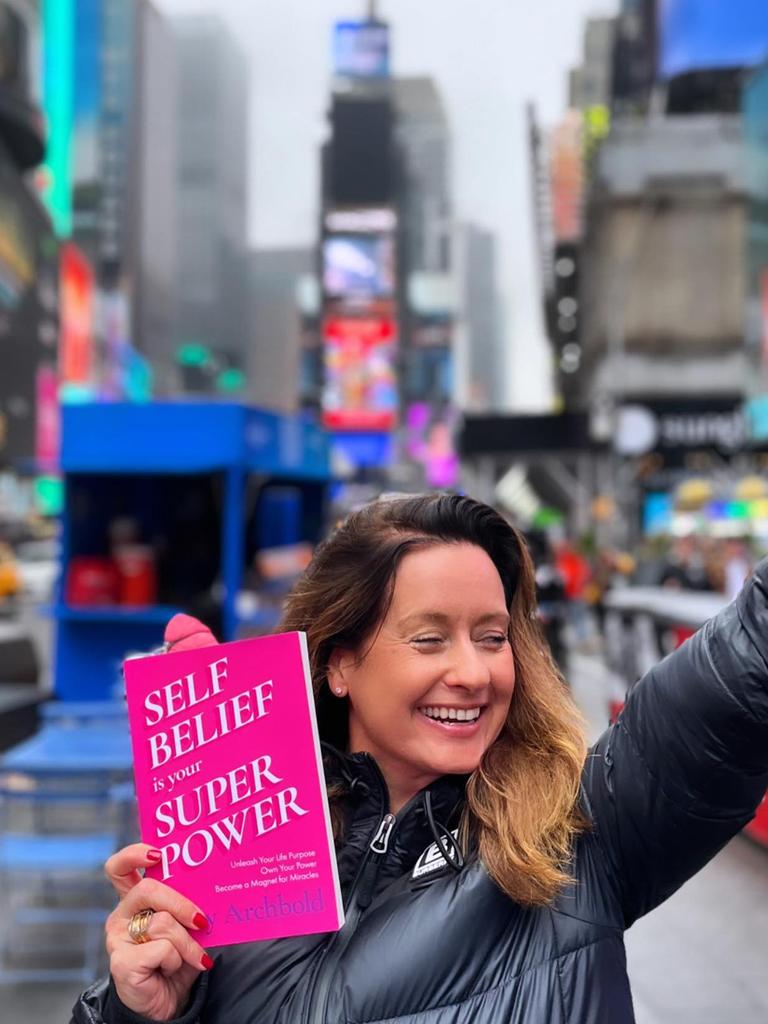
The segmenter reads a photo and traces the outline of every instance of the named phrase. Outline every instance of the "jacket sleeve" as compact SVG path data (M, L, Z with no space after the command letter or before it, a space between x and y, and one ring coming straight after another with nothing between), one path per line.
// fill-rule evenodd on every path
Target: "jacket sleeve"
M606 861L608 877L627 926L663 901L707 862L751 819L768 786L768 559L761 563L736 600L708 623L682 647L657 665L633 688L618 721L604 733L588 756L583 787L585 802Z
M81 994L74 1006L70 1024L157 1024L133 1012L121 1002L110 979L106 978L97 982ZM167 1024L198 1024L205 1001L208 983L208 974L203 972L195 983L192 990L189 1003L185 1013Z

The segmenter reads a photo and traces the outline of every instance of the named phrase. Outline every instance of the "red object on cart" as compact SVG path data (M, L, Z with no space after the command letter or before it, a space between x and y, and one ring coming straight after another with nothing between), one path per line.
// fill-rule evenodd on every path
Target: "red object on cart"
M77 556L71 559L66 578L65 597L68 604L74 606L93 606L110 605L116 603L119 595L120 579L117 568L111 559L103 557Z
M119 601L120 605L143 606L154 604L157 599L157 583L154 554L149 545L127 544L114 548L114 558L120 578L119 593Z

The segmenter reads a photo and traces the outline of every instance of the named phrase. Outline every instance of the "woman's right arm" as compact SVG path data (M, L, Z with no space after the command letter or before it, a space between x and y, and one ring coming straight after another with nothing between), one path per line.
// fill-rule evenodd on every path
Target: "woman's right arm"
M192 938L187 929L207 926L204 913L186 898L162 883L143 877L142 870L157 862L149 845L140 843L128 846L114 854L106 863L105 870L121 901L106 922L106 944L110 959L111 980L98 982L84 993L75 1005L71 1024L141 1024L145 1021L173 1021L177 1024L194 1024L198 1019L207 987L207 970L214 964L204 949ZM167 625L164 637L168 649L178 651L214 645L218 641L204 624L187 615L175 615ZM128 934L128 924L133 913L150 907L154 910L147 931L149 941L136 945Z
M193 1022L202 1004L202 991L191 998L193 987L200 976L213 965L213 961L188 931L207 926L205 914L189 900L168 886L153 879L142 877L141 870L154 863L151 848L145 844L133 844L115 853L105 864L106 873L121 898L106 924L106 944L110 960L111 985L107 988L102 985L87 991L75 1007L73 1021L93 1024L100 1019L111 1024L132 1024L140 1020ZM128 934L128 925L133 914L150 906L154 911L146 931L148 941L136 944Z

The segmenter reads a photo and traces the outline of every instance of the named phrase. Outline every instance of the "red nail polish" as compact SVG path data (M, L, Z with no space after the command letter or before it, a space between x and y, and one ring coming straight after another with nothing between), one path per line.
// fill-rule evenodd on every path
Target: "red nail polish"
M149 861L154 862L160 861L162 854L160 850L155 849L151 849L147 852L146 856Z
M197 913L193 919L193 924L196 929L201 930L208 930L209 926L209 922L206 916L201 913Z
M201 962L203 967L206 971L211 969L214 963L213 959L206 953L202 956Z

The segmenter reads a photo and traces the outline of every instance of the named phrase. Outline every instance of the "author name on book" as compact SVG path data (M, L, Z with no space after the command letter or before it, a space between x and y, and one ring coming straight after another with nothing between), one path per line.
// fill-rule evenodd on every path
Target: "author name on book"
M320 913L325 909L322 888L312 890L306 889L300 897L294 892L289 896L285 896L280 892L265 894L262 899L250 904L230 903L226 913L223 918L226 924L244 924L254 920L258 921Z

